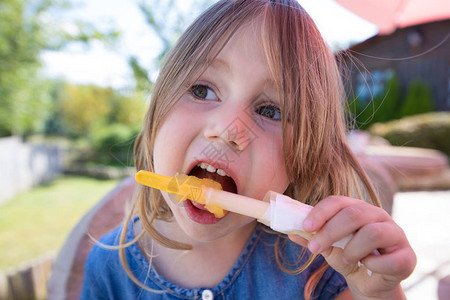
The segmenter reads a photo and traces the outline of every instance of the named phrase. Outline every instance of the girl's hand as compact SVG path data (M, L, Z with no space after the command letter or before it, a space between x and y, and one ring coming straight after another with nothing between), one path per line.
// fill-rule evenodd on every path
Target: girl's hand
M319 202L308 215L303 224L304 230L316 233L309 242L299 236L293 235L288 236L295 242L309 248L311 252L323 255L330 266L344 276L354 299L400 299L404 297L399 283L411 274L416 264L416 257L403 231L383 209L372 205L360 200L342 196L330 196ZM350 234L355 234L343 250L330 245ZM358 262L362 263L361 268Z

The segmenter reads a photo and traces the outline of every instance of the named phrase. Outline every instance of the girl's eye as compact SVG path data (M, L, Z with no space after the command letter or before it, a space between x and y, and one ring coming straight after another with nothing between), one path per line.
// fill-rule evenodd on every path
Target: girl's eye
M215 93L211 89L204 85L196 85L191 88L191 92L195 98L203 100L217 100L217 97Z
M255 113L256 113L261 116L274 120L281 120L281 113L280 109L277 105L271 104L265 104L256 108Z

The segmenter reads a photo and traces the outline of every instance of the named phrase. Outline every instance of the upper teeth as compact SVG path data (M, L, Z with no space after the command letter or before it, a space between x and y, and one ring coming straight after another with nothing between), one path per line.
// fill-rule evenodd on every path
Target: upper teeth
M203 169L205 169L209 172L213 173L218 172L216 173L222 176L229 176L224 170L215 168L215 167L206 163L203 162L198 165L199 166Z

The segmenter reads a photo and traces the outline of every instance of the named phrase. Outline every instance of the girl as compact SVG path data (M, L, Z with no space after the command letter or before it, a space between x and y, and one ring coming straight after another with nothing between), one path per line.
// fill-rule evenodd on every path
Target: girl
M86 261L82 299L214 299L388 299L404 299L400 282L412 272L415 264L415 256L403 232L381 208L369 180L347 146L343 111L344 95L334 57L325 44L313 22L295 0L225 0L218 2L198 18L187 30L169 55L152 92L152 100L141 132L135 146L135 167L173 177L176 172L217 180L228 191L260 199L270 190L282 193L315 207L304 221L305 230L317 233L309 242L297 236L287 237L271 231L251 218L230 212L219 219L198 204L189 200L177 205L167 193L140 186L134 207L123 226L102 238L100 245L94 247ZM332 247L332 243L352 233L353 237L344 250ZM377 249L381 255L372 255Z

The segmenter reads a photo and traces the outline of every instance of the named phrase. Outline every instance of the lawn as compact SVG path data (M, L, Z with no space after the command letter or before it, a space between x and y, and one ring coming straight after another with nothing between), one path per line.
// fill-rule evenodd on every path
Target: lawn
M70 231L82 216L86 212L118 183L118 180L101 180L84 177L63 176L51 183L34 189L16 197L6 204L0 207L0 247L1 251L0 262L0 270L4 270L35 258L52 251L56 251L61 247Z

